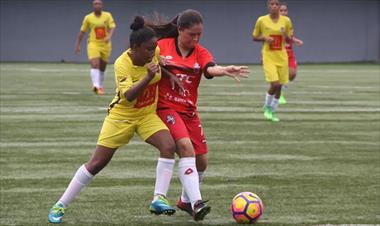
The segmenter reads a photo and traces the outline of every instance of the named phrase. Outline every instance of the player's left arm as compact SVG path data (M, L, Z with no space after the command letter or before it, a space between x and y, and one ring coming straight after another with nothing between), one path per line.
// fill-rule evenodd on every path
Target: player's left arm
M205 48L201 47L199 51L198 61L203 71L205 77L209 79L216 77L227 76L233 78L235 81L240 82L240 78L247 78L250 71L249 71L247 66L233 66L235 65L223 66L217 65L214 61L213 57L209 51Z
M284 37L286 42L288 42L288 43L292 41L291 37L292 35L293 30L293 26L291 21L290 18L286 17L285 27L281 27L281 32L283 36Z
M233 78L236 82L240 82L240 79L243 78L248 78L250 71L247 66L237 66L233 65L225 66L215 65L207 68L205 72L206 76L216 77L227 76Z
M293 37L292 41L296 44L295 45L299 46L299 47L303 45L303 41L302 40L297 38L293 36Z
M104 39L105 42L107 42L111 41L113 35L115 30L116 26L115 22L111 14L109 14L109 20L108 24L109 22L108 28L109 26L108 30L108 34Z

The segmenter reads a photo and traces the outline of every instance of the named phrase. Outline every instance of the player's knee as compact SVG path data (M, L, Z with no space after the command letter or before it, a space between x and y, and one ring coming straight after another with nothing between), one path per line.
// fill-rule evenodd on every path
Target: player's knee
M161 157L170 158L174 158L176 149L176 147L174 142L168 142L163 144L162 144L160 148Z
M279 83L274 83L276 84L272 84L273 91L274 89L276 91L281 89L281 84Z
M91 160L85 164L86 168L92 175L96 175L97 174L106 166L107 162L104 162L104 161L97 159L99 160Z
M296 73L291 73L289 77L289 80L292 81L296 78Z
M186 157L193 157L194 155L194 150L192 144L187 142L178 142L177 145L177 152L178 154L181 158Z

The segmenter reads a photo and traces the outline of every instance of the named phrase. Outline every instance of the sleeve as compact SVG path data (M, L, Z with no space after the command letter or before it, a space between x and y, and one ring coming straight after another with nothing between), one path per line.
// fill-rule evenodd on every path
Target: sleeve
M290 18L288 18L287 23L286 30L288 38L289 37L291 37L294 33L293 26L291 21Z
M216 64L214 61L213 57L210 52L206 49L202 47L201 46L200 52L198 57L198 61L200 65L200 67L204 75L207 79L210 79L214 77L207 73L207 68L210 67L215 66Z
M253 38L254 37L257 37L262 33L261 28L261 19L259 19L261 18L257 19L254 29L252 33Z
M129 76L127 75L128 71L126 65L124 65L119 61L118 60L115 64L115 69L116 84L117 88L123 95L124 97L124 94L133 84L131 76Z
M155 56L153 60L153 63L158 64L159 64L160 60L160 48L157 44L157 46L155 50Z
M109 22L108 20L109 29L115 28L116 26L116 24L113 18L111 13L109 13Z
M88 18L86 15L83 20L82 25L80 29L82 32L87 32L87 31L89 27Z

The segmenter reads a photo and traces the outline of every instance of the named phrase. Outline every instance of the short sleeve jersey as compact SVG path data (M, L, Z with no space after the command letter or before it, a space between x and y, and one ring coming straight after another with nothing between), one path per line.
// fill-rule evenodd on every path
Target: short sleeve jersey
M82 23L81 30L83 32L87 32L89 29L89 33L88 42L102 42L104 39L108 34L108 30L116 27L116 25L112 16L109 12L102 11L101 15L99 17L94 14L96 13L93 12L85 16Z
M289 38L292 34L293 29L291 21L288 17L284 16L279 16L278 22L273 22L269 15L265 15L258 18L253 32L253 36L257 37L261 35L267 37L272 37L274 41L270 44L266 42L263 44L262 51L262 55L264 64L269 63L277 65L287 65L287 54L285 48L285 43L286 43L285 39L282 35L281 30L284 29L286 33Z
M161 72L157 73L141 95L131 102L126 99L124 94L128 89L132 87L147 75L147 63L143 66L138 66L134 65L129 55L132 50L128 49L116 60L114 65L116 88L116 94L113 100L109 106L109 113L120 119L135 119L151 113L156 112L158 96L158 83L161 78ZM159 49L157 46L154 58L152 59L152 63L159 64Z
M192 112L196 111L196 107L198 94L198 89L202 75L209 64L210 65L214 65L213 57L207 49L198 44L189 52L187 56L182 57L178 47L176 38L166 38L158 41L158 45L160 48L160 53L166 60L166 64L165 68L177 77L183 84L185 89L184 93L180 94L178 88L172 90L169 78L164 76L159 83L159 98L158 109L163 108L171 108L180 112Z

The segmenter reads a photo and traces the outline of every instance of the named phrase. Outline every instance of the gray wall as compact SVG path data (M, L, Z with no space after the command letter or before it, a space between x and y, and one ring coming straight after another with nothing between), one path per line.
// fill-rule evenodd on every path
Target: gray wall
M288 0L290 15L296 31L296 36L304 40L305 46L296 49L297 58L299 62L326 62L379 61L380 24L379 20L380 0ZM156 10L170 18L184 9L191 8L199 10L203 14L205 29L201 43L212 52L217 62L222 63L259 63L261 43L252 43L251 32L257 17L266 14L266 0L139 0L104 0L104 10L112 12L117 25L117 29L113 41L112 61L128 46L129 24L134 16L139 14L148 15ZM82 44L82 53L78 56L74 54L74 43L83 18L92 8L90 0L0 0L0 61L71 61L80 62L87 61L85 40Z

